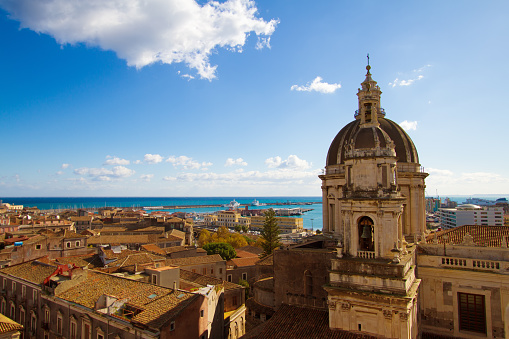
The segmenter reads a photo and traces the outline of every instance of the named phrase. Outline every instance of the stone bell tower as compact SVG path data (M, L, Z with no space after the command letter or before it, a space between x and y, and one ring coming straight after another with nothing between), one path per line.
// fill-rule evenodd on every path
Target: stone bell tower
M324 223L323 227L324 233L337 240L337 257L332 259L329 283L325 288L328 294L330 328L362 332L389 338L417 338L417 293L420 282L415 276L415 246L406 244L405 236L423 232L424 224L405 226L408 208L421 208L420 200L414 201L403 193L399 181L399 165L402 171L413 171L424 193L424 179L427 174L418 171L417 153L408 135L395 123L385 118L385 112L380 105L381 90L372 77L368 63L366 77L357 93L359 106L354 115L355 119L338 133L329 150L325 173L321 175L323 196ZM410 162L410 167L405 167L405 162ZM424 216L424 202L421 210ZM421 215L419 210L413 215Z

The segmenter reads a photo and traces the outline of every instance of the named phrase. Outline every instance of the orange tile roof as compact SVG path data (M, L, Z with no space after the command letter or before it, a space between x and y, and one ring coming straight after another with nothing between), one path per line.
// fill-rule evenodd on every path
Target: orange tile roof
M183 258L167 259L166 262L167 265L182 266L194 265L203 264L208 264L213 263L220 262L224 261L219 254L214 254L212 255L200 256Z
M435 233L439 244L444 244L444 236L447 235L448 239L446 240L446 244L461 244L467 232L472 236L474 242L477 246L494 247L502 247L503 236L509 236L509 226L493 226L471 225L465 225L437 232L431 234L426 237L426 243L430 244L434 244Z
M236 249L236 257L239 258L245 258L254 257L259 258L258 255L251 252L244 251L239 249Z
M0 314L0 334L8 333L10 332L17 331L21 331L23 328L23 326L7 317L2 314Z
M45 278L53 273L57 267L52 265L46 264L34 260L31 261L7 267L0 270L0 272L14 276L28 281L37 284L42 284Z
M233 263L234 266L237 267L243 267L254 266L259 260L260 259L256 256L257 257L240 258L236 258L232 259L227 262L227 265L231 265Z
M236 250L240 250L252 253L257 255L261 255L259 254L263 253L263 249L259 248L261 247L252 246L248 245L248 246L241 247Z
M185 270L180 269L180 277L181 283L183 282L188 284L194 287L204 287L208 285L224 285L225 289L226 290L241 289L245 288L243 286L230 282L224 281L220 279L195 273Z
M91 269L97 267L103 267L102 262L97 254L92 253L90 254L73 256L63 257L57 258L52 261L55 265L60 264L68 264L72 263L79 267L83 267Z
M330 330L329 325L328 310L317 309L308 307L290 306L292 305L282 304L273 316L265 322L246 334L243 338L276 339L300 339L304 338L309 339L320 339L324 338L337 339L352 339L356 338L369 339L376 339L377 337L361 333L356 333L339 330Z
M141 248L146 251L155 253L164 256L166 253L163 249L158 246L154 244L144 244L146 245L142 245Z
M172 319L184 308L200 296L195 294L163 287L92 271L87 271L87 278L82 282L55 296L60 298L83 306L90 309L94 309L96 301L103 295L109 295L120 299L127 299L128 304L132 305L141 310L141 312L133 317L132 321L138 323L154 328L158 329Z

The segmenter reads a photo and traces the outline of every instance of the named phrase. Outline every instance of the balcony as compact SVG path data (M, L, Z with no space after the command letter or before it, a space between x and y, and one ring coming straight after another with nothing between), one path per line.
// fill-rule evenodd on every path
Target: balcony
M357 256L358 258L369 259L375 259L375 252L373 251L357 251Z

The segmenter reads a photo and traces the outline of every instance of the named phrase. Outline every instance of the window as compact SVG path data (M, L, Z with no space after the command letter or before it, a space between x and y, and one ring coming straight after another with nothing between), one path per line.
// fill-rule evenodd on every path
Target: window
M211 268L211 274L214 274L214 270L215 269Z
M62 316L59 311L57 318L57 332L58 334L62 334L63 330L63 320Z
M10 312L10 318L14 320L15 318L15 305L11 303Z
M71 242L66 242L66 247L69 248L71 247Z
M242 274L242 280L243 280L247 281L247 272L243 273Z
M227 280L228 282L232 282L232 275L230 274L228 275L227 276Z
M174 331L175 329L175 321L172 321L170 324L170 331Z
M313 280L311 272L308 270L306 270L305 273L304 277L305 281L304 280L305 286L305 294L309 296L312 295L313 291Z
M80 245L80 241L76 241L75 244L76 247L79 247Z
M37 289L36 291L34 288L32 297L34 302L38 301L37 300Z
M219 274L222 274L222 268L219 268Z
M203 275L206 275L207 273L207 268L203 268Z
M485 295L479 295L459 292L458 295L459 319L459 329L469 331L475 332L482 333L486 334L486 325L485 302Z
M45 308L44 313L44 323L45 323L49 324L50 320L50 312L49 308Z
M200 317L204 317L204 310L200 310Z
M83 319L82 322L82 338L85 339L91 339L91 326L89 320L85 319Z
M37 319L35 314L33 312L31 315L30 328L30 330L33 332L35 332L37 328Z
M5 291L6 288L7 280L5 277L3 280L3 288Z
M37 244L35 247L36 250L38 250L42 249L42 245L41 244Z
M154 274L152 274L151 278L152 276L152 284L157 284L157 276Z
M16 282L13 281L12 284L12 290L15 294L16 290Z
M77 323L75 318L73 317L71 317L70 335L70 338L73 339L77 339Z
M25 311L21 306L20 310L19 323L24 326L25 320Z
M24 285L22 285L22 298L25 298L26 296L26 286Z

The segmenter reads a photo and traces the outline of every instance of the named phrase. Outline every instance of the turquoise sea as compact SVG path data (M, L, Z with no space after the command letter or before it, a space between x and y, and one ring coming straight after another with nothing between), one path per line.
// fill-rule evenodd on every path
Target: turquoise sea
M227 204L234 199L241 204L245 204L250 205L255 198L261 203L282 203L269 207L277 208L298 207L300 206L289 206L283 204L289 202L314 202L314 204L301 206L301 207L314 209L302 215L305 228L322 229L322 212L321 197L294 197L282 196L280 197L53 197L49 198L13 197L4 197L0 198L3 202L31 207L36 206L41 210L52 209L100 208L101 207L133 207L137 208L146 207L169 206L202 205L218 205ZM509 195L458 195L456 196L448 196L452 200L460 204L470 197L475 197L493 200L500 198L505 198L509 199ZM167 210L170 211L195 212L212 212L225 209L221 207L209 207L205 208L201 208L183 209L179 208ZM268 208L265 206L249 206L250 209L258 209ZM447 196L441 196L442 200Z
M4 197L0 198L4 203L8 203L30 207L37 207L42 210L53 209L99 208L104 207L132 207L136 208L166 206L207 205L219 205L228 204L234 199L242 205L246 204L249 205L255 199L262 203L282 203L268 207L277 208L300 207L314 210L304 213L302 216L305 228L322 229L322 212L321 197L313 197L59 197L43 198L33 197L17 198ZM178 211L187 212L212 212L226 209L223 207L208 207L204 208L180 208L166 210L172 212ZM284 205L289 202L293 203L304 202L313 202L313 205L300 205L302 206ZM249 209L264 209L268 206L249 206Z

